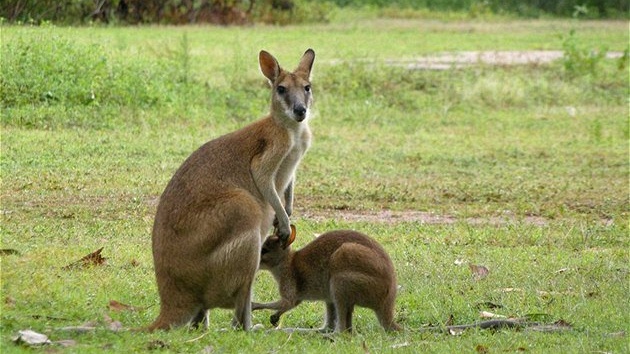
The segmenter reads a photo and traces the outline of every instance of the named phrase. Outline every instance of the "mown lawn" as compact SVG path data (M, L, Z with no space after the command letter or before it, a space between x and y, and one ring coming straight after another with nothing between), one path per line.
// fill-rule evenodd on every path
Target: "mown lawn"
M57 340L74 339L72 346L52 345L53 352L130 352L150 350L177 352L397 352L530 352L535 353L628 352L629 311L628 166L628 61L590 58L590 49L628 50L628 34L626 22L506 21L357 20L313 26L224 28L202 27L55 28L2 27L0 94L1 113L1 248L18 252L1 254L1 352L32 351L11 343L18 330L31 329ZM158 197L178 165L202 143L265 115L269 100L265 81L257 67L257 51L265 48L291 69L308 46L317 52L313 85L316 102L313 145L298 171L294 222L299 229L297 248L317 234L336 228L352 228L368 233L382 243L394 260L400 285L396 318L406 329L402 333L385 334L369 311L356 311L354 336L332 336L269 331L268 312L256 312L253 319L267 330L244 333L229 329L230 311L213 310L208 332L183 329L149 334L128 331L150 323L159 311L150 250L150 232ZM446 50L572 50L572 63L499 67L481 66L445 71L408 70L385 65L386 59L412 59ZM491 331L473 329L456 336L426 328L479 321L481 311L550 323L563 320L571 329L550 333L510 329ZM307 302L283 317L282 327L319 327L323 320L323 305ZM256 282L254 299L267 302L277 296L271 276L261 273ZM71 270L63 267L102 247L106 265ZM476 279L467 264L484 265L490 273L482 279ZM62 328L89 322L96 328L83 333ZM133 309L110 306L111 300L130 305ZM120 332L108 328L120 321ZM567 64L581 64L573 72Z

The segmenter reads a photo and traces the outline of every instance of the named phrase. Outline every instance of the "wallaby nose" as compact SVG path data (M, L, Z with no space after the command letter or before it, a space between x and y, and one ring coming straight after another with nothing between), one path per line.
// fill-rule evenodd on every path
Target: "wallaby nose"
M307 110L303 105L297 105L299 106L294 106L293 111L293 112L297 118L299 118L300 121L304 118Z

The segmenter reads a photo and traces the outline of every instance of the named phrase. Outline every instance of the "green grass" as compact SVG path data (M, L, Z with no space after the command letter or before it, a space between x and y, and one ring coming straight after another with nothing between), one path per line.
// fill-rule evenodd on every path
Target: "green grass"
M622 51L628 48L627 23L551 21L438 22L423 20L358 20L302 27L215 28L211 27L68 28L2 27L0 94L1 114L1 248L18 249L19 255L1 255L0 350L4 352L32 351L10 343L17 330L30 329L48 334L52 340L73 339L78 343L59 352L140 352L164 344L169 352L198 352L211 345L215 352L469 352L629 352L628 338L617 333L630 330L628 256L628 68L616 60L600 60L596 72L568 72L561 62L546 66L484 67L438 72L407 70L383 65L384 59L407 59L442 51L473 50L562 50L566 35L575 27L574 46ZM319 335L260 331L249 333L228 330L231 311L213 310L209 332L181 330L149 334L107 331L106 314L128 329L147 325L158 313L149 237L158 196L180 163L203 142L255 120L267 111L268 90L255 62L260 48L269 50L291 69L308 46L317 52L313 87L316 101L313 145L299 169L296 195L297 248L307 243L315 234L338 228L352 228L368 233L381 242L393 258L401 288L397 303L397 319L408 329L398 334L384 334L370 311L357 310L355 335L326 338ZM566 320L574 327L567 333L471 330L458 337L421 330L428 325L443 325L451 315L457 324L478 321L481 309L513 317L544 313L546 321ZM282 317L284 327L316 327L322 325L323 305L308 302ZM354 214L374 214L383 209L399 212L418 211L448 217L449 224L404 219L343 220ZM81 270L62 270L64 266L103 246L107 265ZM267 302L277 296L271 276L261 272L256 282L255 299ZM467 262L488 266L491 275L479 281L472 278ZM80 334L59 330L91 321L99 323L95 332ZM140 310L118 312L107 309L110 299L135 306ZM256 312L253 320L269 329L268 312ZM503 306L494 310L479 306L487 301Z

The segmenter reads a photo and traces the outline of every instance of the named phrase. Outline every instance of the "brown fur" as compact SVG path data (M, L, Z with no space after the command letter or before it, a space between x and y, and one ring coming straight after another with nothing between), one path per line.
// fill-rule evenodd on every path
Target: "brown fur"
M251 326L251 287L259 261L262 238L270 228L275 217L280 239L286 239L290 233L289 222L292 206L294 172L310 144L311 136L307 121L312 98L309 79L315 52L309 49L304 54L297 69L291 73L280 68L275 58L263 50L259 57L261 70L272 84L271 113L262 119L238 130L210 141L191 154L176 172L162 194L156 215L153 230L153 253L157 284L161 302L160 315L147 329L164 329L189 323L199 324L211 308L235 308L233 325L248 330ZM281 86L285 88L281 94L277 88Z
M283 313L295 307L303 300L322 300L326 302L326 320L322 331L351 331L353 309L355 305L373 309L381 325L387 330L399 330L400 326L394 322L394 306L396 294L396 279L394 266L388 255L376 241L361 233L349 230L339 230L325 233L298 251L293 251L288 247L283 249L283 242L275 236L269 236L263 245L261 253L261 269L270 271L278 283L281 299L275 302L264 304L254 303L252 309L271 309L278 310L270 317L274 327Z

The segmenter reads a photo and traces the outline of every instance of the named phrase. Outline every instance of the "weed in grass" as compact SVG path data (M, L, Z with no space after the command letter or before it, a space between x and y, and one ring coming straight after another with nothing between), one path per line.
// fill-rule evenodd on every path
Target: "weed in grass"
M570 76L591 75L596 75L599 71L601 63L606 56L607 50L603 48L596 50L583 46L576 37L576 33L574 29L569 31L569 35L563 39L563 47L564 53L563 64L566 71Z

